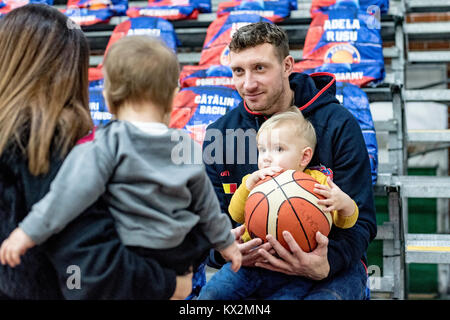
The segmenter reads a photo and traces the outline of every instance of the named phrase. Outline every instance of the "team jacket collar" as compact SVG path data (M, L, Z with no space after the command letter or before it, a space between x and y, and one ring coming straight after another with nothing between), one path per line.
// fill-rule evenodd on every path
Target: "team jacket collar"
M305 115L316 108L329 103L339 103L335 97L336 91L336 82L335 77L333 74L325 72L320 72L308 75L304 73L292 73L289 79L291 88L294 92L294 102ZM243 103L244 113L248 116L264 117L261 113L255 112L249 109L244 99ZM297 87L301 87L301 90L296 90Z

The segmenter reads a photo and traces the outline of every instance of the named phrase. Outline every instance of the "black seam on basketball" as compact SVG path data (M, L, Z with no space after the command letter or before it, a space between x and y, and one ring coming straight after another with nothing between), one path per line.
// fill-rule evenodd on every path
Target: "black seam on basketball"
M291 206L299 222L308 244L310 251L312 251L309 239L304 229L303 225L294 208L287 197L287 196L282 187L290 183L301 181L309 181L313 182L318 183L316 180L311 177L310 179L306 178L295 179L294 176L295 171L291 174L293 180L285 182L286 183L280 184L275 178L277 177L270 176L270 179L274 180L277 186L277 187L266 193L260 192L255 192L255 193L260 193L265 196L257 203L252 211L248 220L248 225L247 227L250 231L250 222L254 212L263 199L267 199L268 211L270 210L268 198L269 195L274 192L278 189L282 189L281 190ZM324 212L318 208L316 205L304 198L296 197L297 198L303 199L314 206L322 215L328 222L328 219ZM313 193L303 187L299 183L295 183L304 190L312 195L317 198L317 196ZM268 232L268 226L269 220L267 216L266 223L266 235ZM278 220L277 218L276 226L276 230L278 230Z
M309 179L301 179L293 180L286 182L285 182L282 184L278 183L278 182L279 181L275 180L276 176L275 178L270 176L271 179L275 181L276 181L278 187L275 188L268 192L267 191L267 196L269 195L278 189L279 189L283 186L288 185L286 184L292 183L296 181L309 181L319 183L315 180ZM301 186L298 184L297 184L297 185ZM310 192L307 190L306 190L306 191Z
M267 196L269 195L278 189L279 189L283 186L296 181L306 181L317 182L317 181L311 178L312 179L303 179L305 178L299 179L294 179L290 181L288 181L282 184L279 183L275 178L279 176L279 175L275 177L271 176L269 176L269 178L275 181L278 187L275 188L268 192L267 191ZM298 183L297 185L299 185Z
M295 182L300 181L309 181L317 183L319 183L319 182L312 178L311 179L305 178L295 179L294 176L295 172L293 172L292 175L293 181L290 181L287 182L282 185L283 187L285 184L292 183L294 180ZM301 187L301 188L315 197L318 198L317 195L316 195L303 187L301 184L297 183L297 185ZM328 222L328 219L324 212L321 210L319 210L321 213L327 220Z
M316 182L318 181L312 178L310 179L304 178L300 178L298 179L294 179L291 181L309 181Z
M304 174L308 176L308 178L300 178L296 179L294 176L296 172L294 171L291 176L293 181L306 181L304 180L316 182L316 180L307 174Z
M292 197L289 199L300 199L305 201L312 205L317 211L321 213L328 223L328 218L326 216L322 211L320 208L319 208L313 203L307 199L302 197Z
M270 203L267 199L267 211L266 224L265 233L267 236L268 232L269 219L270 211ZM264 242L267 239L263 239ZM277 220L278 222L278 219Z
M270 176L271 179L274 180L277 185L278 186L265 194L267 197L278 189L282 189L282 187L288 184L299 181L309 181L317 183L319 183L319 182L311 178L311 179L302 178L300 179L294 179L290 181L285 182L282 184L279 183L274 177ZM316 194L313 193L301 186L301 185L297 183L298 186L310 194L319 199ZM327 218L325 214L320 210L324 216L326 218Z
M316 180L310 179L299 179L295 180L296 179L285 182L282 184L278 184L279 186L283 186L288 184L291 183L299 181L309 181L313 182L318 183ZM300 184L297 183L297 185L301 186L300 185ZM274 188L273 192L275 190Z
M300 189L301 188L313 196L319 199L321 198L316 197L318 196L308 190L304 188L304 187L299 184ZM323 211L319 209L319 210L321 213L327 220L328 222L328 219L326 215ZM314 203L313 205L316 207L317 207ZM307 202L311 203L310 201ZM306 178L305 180L307 180Z
M267 195L262 192L256 192L253 194L262 194L263 196L257 203L254 207L250 214L248 221L247 229L250 234L250 224L253 214L263 200L265 199L268 201L266 201L269 207L269 202L267 198ZM268 222L267 221L266 223L266 235L267 233L267 226ZM266 220L268 221L268 219Z
M279 188L284 195L286 199L291 207L296 217L300 224L302 230L304 234L308 244L310 251L312 251L311 245L307 234L300 219L297 214L295 209L290 201L290 200L286 194L281 186L276 179L272 179L278 184ZM278 230L278 218L277 221L277 226L276 224L277 229L275 230Z

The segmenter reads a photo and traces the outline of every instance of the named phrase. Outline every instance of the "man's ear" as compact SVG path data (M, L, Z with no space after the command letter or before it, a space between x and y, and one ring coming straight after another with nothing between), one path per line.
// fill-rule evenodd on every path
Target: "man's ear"
M311 147L305 147L303 150L302 155L300 161L300 166L306 168L307 166L310 162L313 156L313 151Z
M290 55L289 55L283 60L283 64L284 72L287 73L288 76L293 72L294 64L295 63L294 58Z

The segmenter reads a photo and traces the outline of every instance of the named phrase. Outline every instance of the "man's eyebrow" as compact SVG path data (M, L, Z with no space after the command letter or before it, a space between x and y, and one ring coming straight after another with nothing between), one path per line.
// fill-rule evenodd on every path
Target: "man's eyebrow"
M257 60L259 61L254 61L256 62L252 63L253 66L258 65L265 65L270 64L270 61L264 60Z
M270 65L271 62L269 61L263 60L259 60L249 63L248 65L253 68L254 67L258 65L261 65L265 66ZM242 68L242 66L238 65L231 65L230 63L229 67L233 70L237 68Z

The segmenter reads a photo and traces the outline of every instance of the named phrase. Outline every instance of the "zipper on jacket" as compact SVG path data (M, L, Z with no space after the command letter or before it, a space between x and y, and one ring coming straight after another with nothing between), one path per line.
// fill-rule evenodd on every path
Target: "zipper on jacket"
M258 132L261 126L268 118L269 117L263 116L256 116L255 119L256 127L256 131Z

